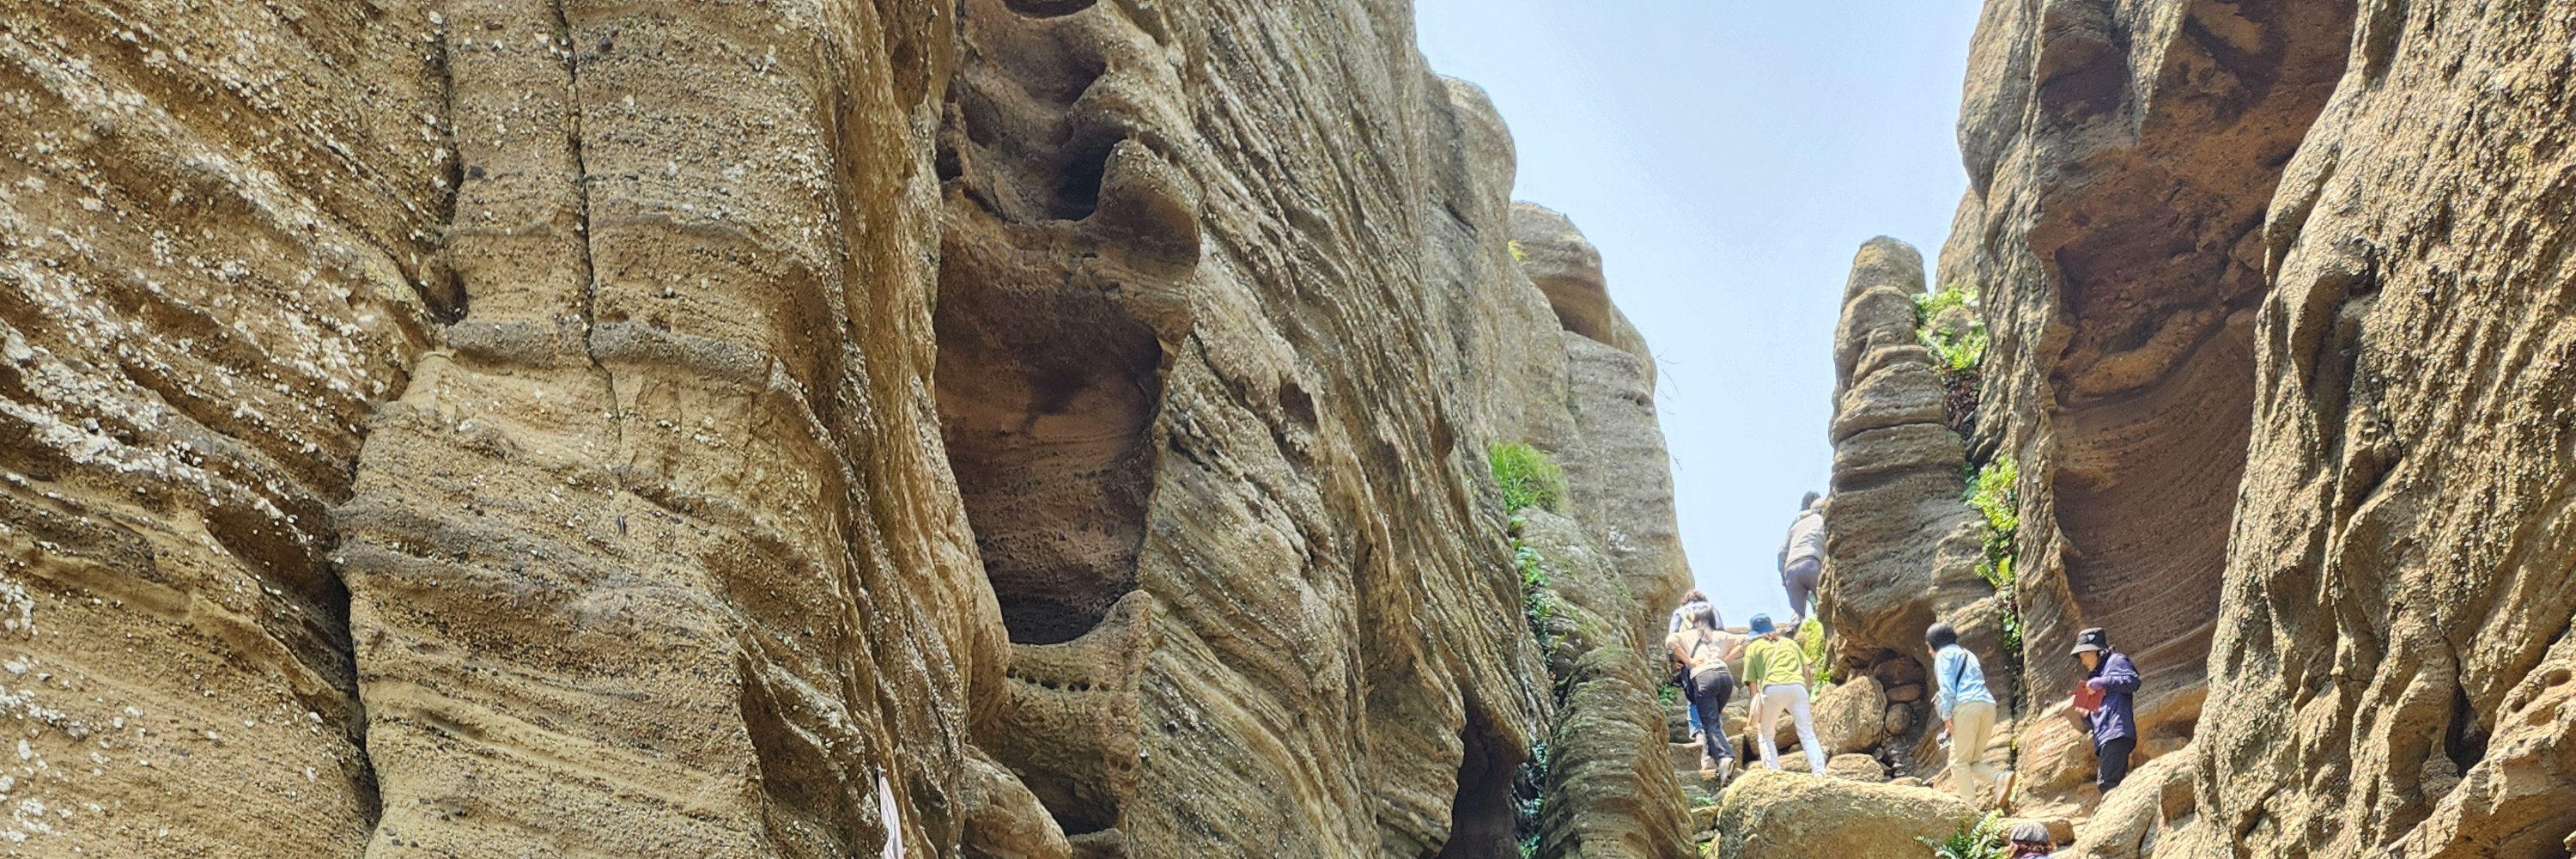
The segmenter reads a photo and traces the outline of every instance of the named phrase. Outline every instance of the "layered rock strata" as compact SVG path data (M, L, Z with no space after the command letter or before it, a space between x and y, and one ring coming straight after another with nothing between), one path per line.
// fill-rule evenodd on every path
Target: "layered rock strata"
M2437 2L2361 4L2352 61L2315 129L2290 163L2263 227L2262 256L2271 284L2255 328L2257 384L2248 470L2234 528L2199 755L2197 855L2330 856L2377 853L2422 857L2561 855L2576 833L2576 565L2568 508L2576 469L2576 326L2568 322L2570 207L2576 205L2576 99L2569 94L2576 23L2566 10Z
M1937 619L1959 625L1968 646L2001 663L2000 600L1975 571L1982 556L1982 518L1962 500L1965 453L1962 438L1946 424L1945 385L1935 370L1931 352L1918 340L1918 299L1926 290L1922 258L1911 246L1883 237L1863 246L1855 258L1833 347L1838 389L1828 436L1835 449L1825 530L1827 559L1818 613L1831 634L1833 671L1839 676L1886 687L1922 683L1931 658L1923 633ZM1943 760L1932 742L1938 732L1919 729L1937 723L1919 694L1899 719L1906 724L1887 745L1908 749L1917 774L1937 772Z
M1513 851L1513 780L1548 736L1569 736L1540 839L1593 855L1681 856L1681 805L1657 735L1645 645L1685 581L1652 399L1652 362L1590 266L1524 269L1514 258L1510 138L1480 93L1425 70L1403 6L1002 2L631 6L491 0L206 10L142 1L25 8L0 33L12 126L0 134L4 386L7 682L0 703L24 727L8 837L38 855L703 855L708 856L1503 855ZM1582 576L1598 633L1558 677L1532 634L1486 449L1503 441L1554 451L1572 478L1564 553L1594 552ZM1587 247L1569 227L1529 247Z
M2571 837L2567 629L2576 615L2556 512L2566 472L2564 335L2552 309L2568 272L2553 252L2569 123L2563 90L2569 20L2546 10L2445 3L1991 3L1979 32L1961 131L1973 185L1942 263L1944 282L1982 288L1993 333L1974 455L2017 453L2024 478L2018 590L2031 653L2025 680L2043 706L2073 679L2062 648L2075 627L2102 625L2147 668L2144 756L2162 755L2107 798L2082 833L2082 856L2558 855ZM2021 736L2022 771L2043 798L2093 799L2068 788L2093 765L2079 733L2047 716Z
M2254 397L2255 317L2264 292L2261 226L2274 187L2342 71L2353 17L2349 4L2194 0L2140 3L2000 1L1988 3L1973 46L1959 134L1971 183L1939 265L1942 285L1978 290L1993 343L1986 356L1973 460L2013 455L2022 479L2016 591L2030 654L2020 669L2038 707L2060 701L2080 675L2065 649L2081 627L2106 626L2149 676L2141 703L2146 755L2164 754L2189 740L2200 703ZM2032 719L2023 772L2038 795L2069 797L2092 765L2089 748L2067 719Z

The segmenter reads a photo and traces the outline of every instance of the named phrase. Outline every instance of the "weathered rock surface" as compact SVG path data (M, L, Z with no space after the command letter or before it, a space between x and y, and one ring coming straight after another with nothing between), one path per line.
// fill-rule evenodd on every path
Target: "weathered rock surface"
M1642 655L1660 644L1660 636L1650 643L1622 619L1635 616L1637 600L1621 588L1620 575L1610 555L1589 543L1582 523L1536 508L1518 511L1515 533L1521 544L1536 552L1549 583L1536 595L1548 608L1545 646L1548 670L1558 687L1547 743L1549 756L1538 850L1543 855L1643 857L1689 855L1687 806L1671 800L1682 795L1679 772L1691 772L1695 780L1700 745L1682 749L1666 744L1665 716L1655 690L1662 682Z
M1874 783L1885 782L1889 779L1884 765L1870 755L1852 753L1836 755L1828 761L1828 775L1835 778Z
M2576 830L2568 629L2575 615L2564 523L2571 337L2561 319L2569 106L2569 21L2563 10L2457 3L1989 3L1975 48L1960 134L1973 184L1941 263L1944 282L1982 287L1992 333L1976 451L2016 453L2023 473L2019 582L2035 714L2021 744L2026 785L2050 802L2081 801L2092 755L2054 697L2075 679L2063 643L2081 626L2106 626L2148 673L2140 710L2150 762L2095 810L2082 856L2559 856Z
M2254 315L2264 290L2260 229L2273 186L2342 72L2352 4L2183 0L2148 2L1997 0L1988 3L1973 46L1959 133L1971 183L1939 266L1943 284L1979 289L1993 342L1985 361L1975 460L2008 453L2020 464L2022 502L2016 589L2030 652L2022 669L2035 704L2064 695L2079 676L2064 650L2081 627L2105 626L2148 675L2140 715L2155 753L2187 741L2196 715L2254 397ZM2024 772L2035 793L2065 795L2084 777L2080 769L2049 765ZM2038 720L2042 733L2073 730L2064 720Z
M1944 838L1976 821L1981 815L1956 797L1920 787L1904 787L1756 768L1729 786L1722 797L1717 824L1720 836L1711 855L1723 859L1842 859L1922 855L1926 850L1920 838Z
M341 537L331 509L348 496L372 405L403 390L437 328L460 311L437 245L453 169L428 10L416 3L283 2L274 4L12 3L0 17L0 401L0 661L0 710L18 744L0 783L12 813L0 826L10 852L38 855L292 857L358 854L378 813L377 780L366 764L346 593L328 558Z
M1598 856L1684 856L1682 796L1664 757L1644 644L1686 579L1652 405L1652 357L1608 300L1596 257L1560 271L1514 261L1510 139L1479 92L1426 71L1402 6L1007 2L632 6L487 0L204 8L139 0L15 9L0 32L0 154L0 337L7 357L0 443L0 627L13 673L0 702L25 728L8 833L39 855L1478 856L1511 852L1514 777L1543 737L1563 737L1543 838ZM1598 633L1555 677L1531 632L1485 450L1507 440L1556 452L1571 478L1566 534L1595 551L1582 601ZM1568 225L1530 246L1588 248Z
M1945 424L1944 386L1917 334L1917 297L1926 292L1921 256L1902 242L1880 238L1859 249L1847 286L1834 346L1838 391L1829 437L1836 449L1826 525L1827 560L1819 615L1831 631L1829 656L1836 674L1868 683L1866 697L1852 689L1849 712L1838 715L1833 751L1858 751L1878 745L1889 724L1882 683L1893 678L1913 687L1916 716L1903 718L1894 745L1929 744L1931 732L1916 729L1932 721L1921 687L1931 656L1922 634L1937 619L1960 626L1964 643L2000 664L2001 638L1993 589L1975 571L1982 554L1982 518L1963 501L1965 451L1961 437ZM1938 770L1938 755L1917 754L1917 775ZM1876 700L1863 720L1860 697Z
M2561 247L2571 238L2576 102L2567 89L2576 61L2565 49L2576 30L2566 8L2364 2L2352 62L2315 129L2290 163L2263 230L2262 258L2273 283L2254 332L2258 360L2249 464L2233 535L2199 756L2199 816L2209 844L2233 842L2236 855L2327 856L2385 852L2413 857L2561 855L2576 824L2576 585L2576 535L2567 511L2576 459L2576 325L2565 312L2572 273Z

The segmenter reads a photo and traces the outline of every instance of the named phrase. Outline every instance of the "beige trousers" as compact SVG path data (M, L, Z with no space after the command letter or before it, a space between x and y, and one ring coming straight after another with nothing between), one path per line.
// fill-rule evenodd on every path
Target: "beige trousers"
M1960 703L1953 709L1950 763L1954 783L1961 797L1975 808L1986 808L1991 802L1993 788L2001 778L2001 771L1981 759L1991 740L1997 717L1996 705L1985 700Z

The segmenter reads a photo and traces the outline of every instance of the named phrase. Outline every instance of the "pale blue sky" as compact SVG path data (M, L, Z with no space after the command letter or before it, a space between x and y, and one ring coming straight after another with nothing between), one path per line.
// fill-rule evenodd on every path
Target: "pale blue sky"
M1935 255L1966 185L1954 133L1966 54L1980 4L1974 0L1589 0L1417 0L1419 44L1436 71L1484 86L1515 134L1519 168L1515 197L1564 211L1602 251L1613 297L1648 338L1659 358L1661 423L1673 455L1681 529L1696 577L1731 621L1788 608L1774 572L1775 551L1804 491L1824 489L1831 453L1824 436L1831 405L1830 341L1849 261L1863 241L1891 235Z

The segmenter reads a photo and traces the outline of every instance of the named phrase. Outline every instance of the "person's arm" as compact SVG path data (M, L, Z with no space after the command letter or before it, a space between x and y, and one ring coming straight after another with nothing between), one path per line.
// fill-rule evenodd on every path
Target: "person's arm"
M2094 690L2106 692L2133 693L2141 686L2141 680L2131 661L2123 655L2115 655L2106 660L2102 674L2087 682Z
M1767 648L1754 648L1749 651L1746 666L1746 682L1750 684L1756 689L1766 682L1764 673L1767 668Z
M1936 711L1944 723L1946 731L1952 716L1954 705L1952 691L1946 681L1949 677L1953 676L1949 667L1955 656L1949 649L1944 649L1935 659L1933 682L1935 686L1934 704Z

